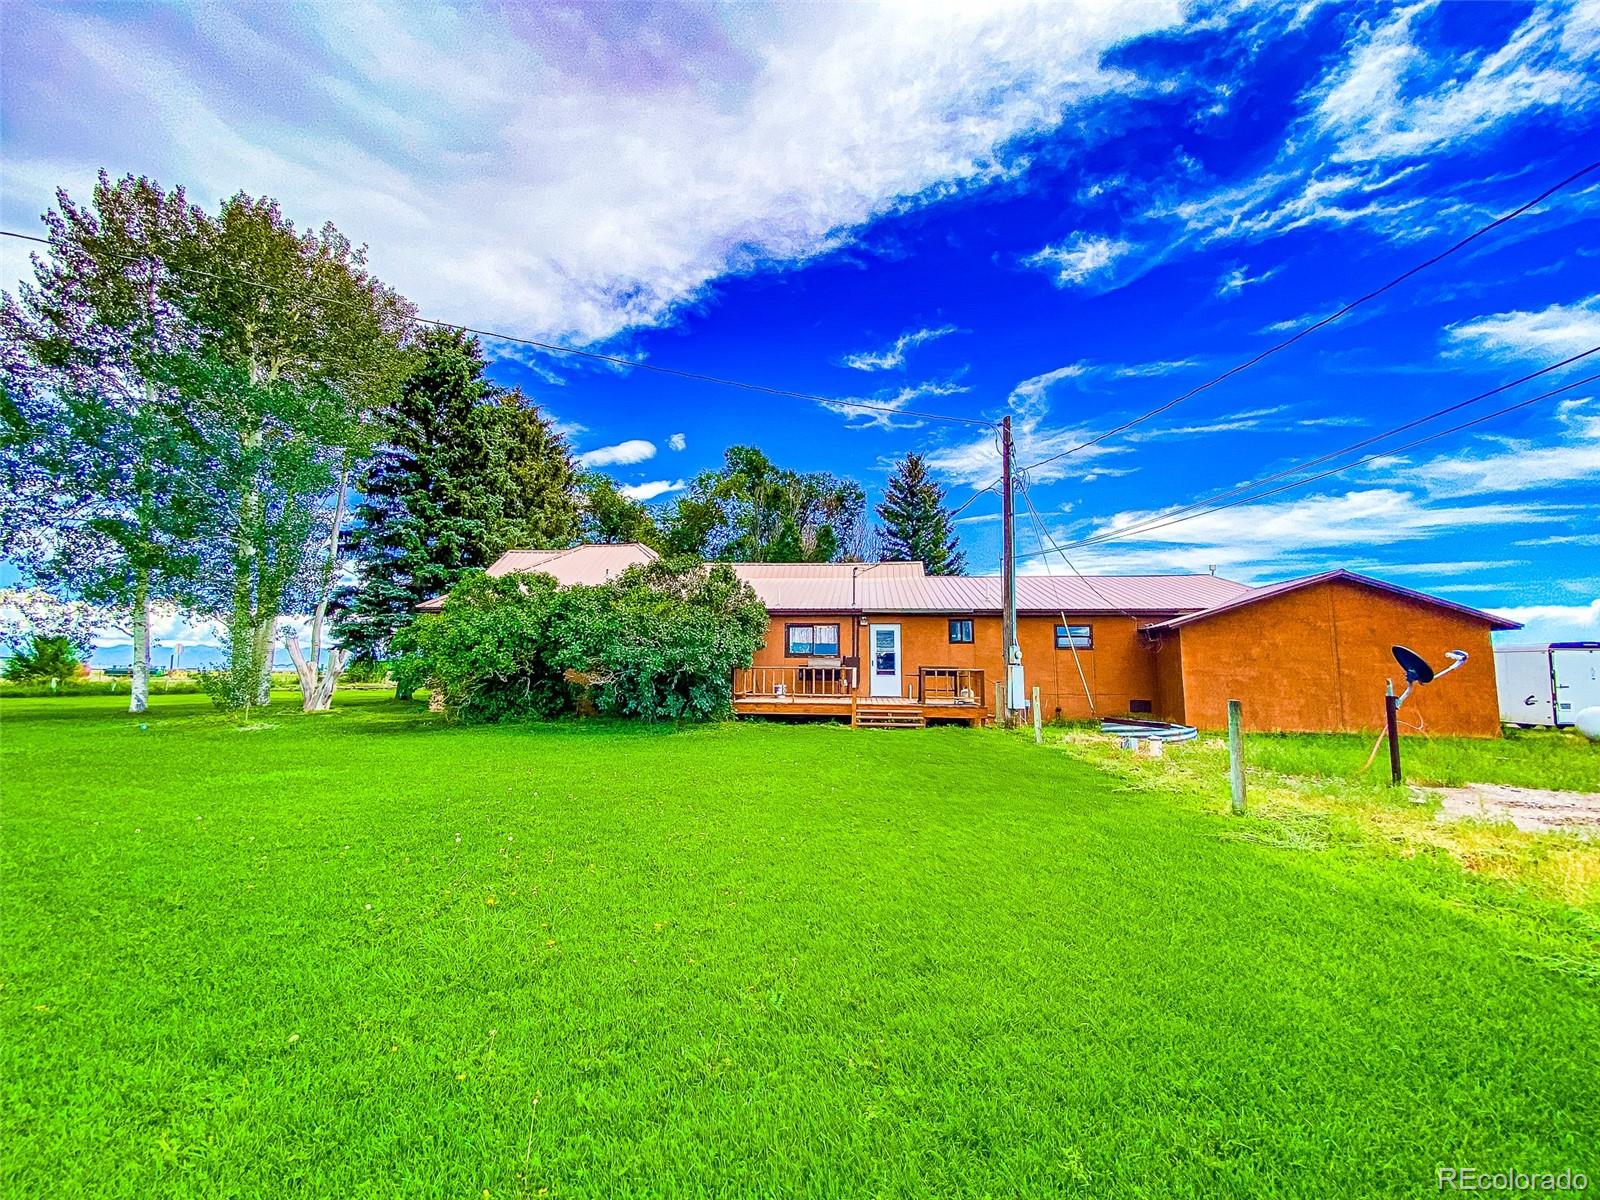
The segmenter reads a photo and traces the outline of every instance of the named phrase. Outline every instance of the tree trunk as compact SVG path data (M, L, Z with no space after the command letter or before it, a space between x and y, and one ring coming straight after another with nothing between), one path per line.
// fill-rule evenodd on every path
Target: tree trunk
M345 498L350 470L347 462L341 469L335 505L321 577L318 599L311 624L311 652L309 663L300 648L298 630L288 629L284 631L285 644L298 675L305 712L329 711L332 696L347 659L347 652L340 647L329 652L325 668L321 660L323 633L337 565L338 551L346 507Z
M141 570L137 578L131 622L132 646L129 712L134 715L147 711L150 667L149 575Z
M299 631L291 626L284 629L284 643L296 670L303 697L303 711L308 713L330 711L333 692L345 664L346 653L342 648L330 651L326 669L321 671L315 661L307 661L299 643Z
M273 640L273 626L276 619L269 617L256 624L254 631L254 648L255 660L259 665L259 685L255 702L260 706L267 706L270 702L270 694L274 653Z

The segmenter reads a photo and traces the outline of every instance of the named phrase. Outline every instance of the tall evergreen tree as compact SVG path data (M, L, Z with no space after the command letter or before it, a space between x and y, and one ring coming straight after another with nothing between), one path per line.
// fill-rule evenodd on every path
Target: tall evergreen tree
M354 659L371 662L385 657L393 632L413 617L416 603L447 592L466 570L486 567L508 548L567 546L579 532L574 470L565 441L519 392L498 388L485 378L485 362L477 340L456 330L432 329L418 335L415 367L392 406L382 414L383 440L359 486L361 495L345 550L356 558L357 582L340 596L336 633Z
M898 462L887 486L884 501L877 507L884 558L895 560L921 560L930 575L960 575L965 569L965 554L959 550L950 512L944 505L945 490L929 477L923 457L913 452Z

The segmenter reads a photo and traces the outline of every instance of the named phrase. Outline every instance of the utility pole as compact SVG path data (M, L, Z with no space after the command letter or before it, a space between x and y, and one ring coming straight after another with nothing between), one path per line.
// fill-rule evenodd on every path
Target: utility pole
M1003 539L1002 588L1002 639L1006 689L1004 722L1010 726L1015 711L1021 707L1023 686L1020 648L1017 641L1015 579L1014 502L1012 472L1013 448L1011 416L1003 417L1001 428L1002 471L1001 484Z

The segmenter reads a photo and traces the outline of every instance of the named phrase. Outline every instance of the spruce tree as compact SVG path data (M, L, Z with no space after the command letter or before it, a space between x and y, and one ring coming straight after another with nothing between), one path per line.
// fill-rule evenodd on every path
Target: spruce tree
M507 549L568 546L579 528L574 469L565 441L519 392L499 388L484 377L485 363L477 340L456 330L432 329L417 337L417 364L385 418L384 438L364 477L347 550L355 557L357 581L341 598L337 633L355 661L372 662L385 657L393 632L412 618L418 602L447 592L465 571L487 567Z
M961 575L965 566L964 553L959 550L950 513L944 504L945 490L932 480L920 455L909 452L896 466L887 486L884 501L875 509L881 523L879 533L885 558L891 560L921 560L930 575Z

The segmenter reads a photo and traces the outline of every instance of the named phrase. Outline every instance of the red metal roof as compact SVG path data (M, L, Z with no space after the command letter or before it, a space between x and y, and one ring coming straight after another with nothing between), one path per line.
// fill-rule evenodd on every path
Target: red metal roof
M853 591L850 578L791 580L746 578L771 612L999 613L1002 597L1000 576L930 576L862 570L857 574ZM1232 581L1208 575L1063 577L1028 575L1017 578L1018 612L1034 614L1120 612L1162 616L1192 611L1228 600L1249 589Z
M562 550L513 550L505 553L488 568L488 575L495 577L517 572L534 572L552 575L561 586L590 585L602 583L620 574L629 567L654 561L660 556L648 546L636 543L601 545L584 545Z
M1448 609L1467 616L1483 620L1494 630L1511 630L1521 628L1520 624L1501 617L1355 572L1339 569L1301 577L1246 590L1242 595L1162 623L1151 628L1174 628L1207 618L1276 596L1325 582L1340 580L1384 591L1427 605Z

